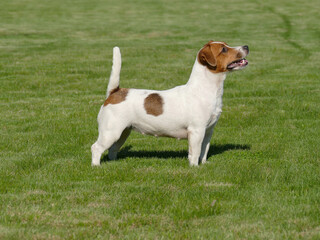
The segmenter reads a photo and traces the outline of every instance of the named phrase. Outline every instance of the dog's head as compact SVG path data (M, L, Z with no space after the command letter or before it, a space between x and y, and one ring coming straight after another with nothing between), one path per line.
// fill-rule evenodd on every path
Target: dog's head
M228 72L241 69L248 65L248 61L244 58L249 54L249 48L247 45L238 47L232 47L228 46L225 42L219 42L209 41L199 52L197 58L199 63L207 67L211 72L215 73Z

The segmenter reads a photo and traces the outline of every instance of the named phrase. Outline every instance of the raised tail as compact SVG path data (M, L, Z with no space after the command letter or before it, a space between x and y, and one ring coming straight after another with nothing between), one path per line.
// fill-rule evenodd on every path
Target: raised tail
M111 74L110 76L106 94L107 99L111 92L119 87L120 76L121 64L121 55L119 47L114 47L113 50L113 62Z

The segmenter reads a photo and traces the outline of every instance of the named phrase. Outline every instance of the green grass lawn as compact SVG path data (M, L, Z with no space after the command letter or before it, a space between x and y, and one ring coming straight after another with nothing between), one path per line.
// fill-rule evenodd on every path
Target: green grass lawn
M147 0L135 1L113 0L50 1L36 0L2 0L0 11L0 239L320 239L320 70L320 6L317 0L303 1L277 0L257 1L232 0L227 2L202 0L192 1ZM164 138L155 138L132 133L116 161L108 161L105 153L101 167L92 168L90 148L97 138L97 115L104 98L111 67L112 47L117 46L121 48L123 60L121 79L121 87L164 89L183 84L187 81L198 50L210 39L226 42L233 46L246 44L250 46L249 65L245 70L229 75L225 83L223 112L213 135L208 163L199 167L189 167L187 156L187 142Z

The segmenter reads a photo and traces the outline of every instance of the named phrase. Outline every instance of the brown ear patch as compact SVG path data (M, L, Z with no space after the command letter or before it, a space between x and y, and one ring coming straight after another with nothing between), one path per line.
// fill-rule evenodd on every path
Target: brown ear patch
M216 60L211 48L211 42L210 42L204 46L200 51L198 55L198 62L205 66L206 66L210 69L215 69L216 67Z
M117 104L122 102L125 101L126 98L129 91L129 89L125 88L119 88L119 87L111 91L109 97L105 100L104 105L105 106L107 106L109 104Z
M152 115L157 116L161 115L163 112L163 105L164 103L162 98L159 94L155 93L152 93L145 98L144 103L144 107L147 113L148 114Z

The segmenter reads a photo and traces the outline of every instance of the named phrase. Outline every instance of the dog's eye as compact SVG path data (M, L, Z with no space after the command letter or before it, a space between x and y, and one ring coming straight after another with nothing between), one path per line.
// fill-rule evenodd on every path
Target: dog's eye
M225 47L223 47L222 50L223 53L225 53L229 50Z

